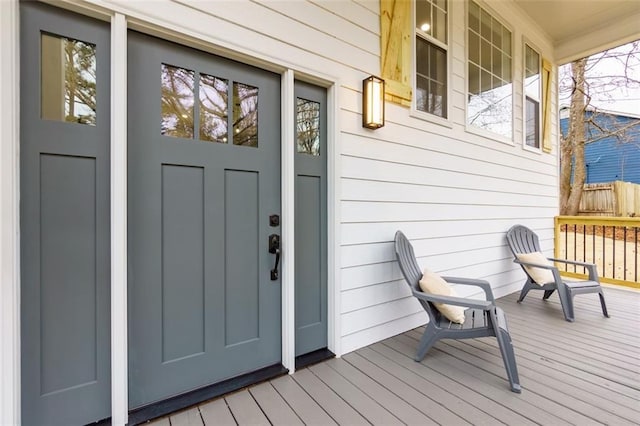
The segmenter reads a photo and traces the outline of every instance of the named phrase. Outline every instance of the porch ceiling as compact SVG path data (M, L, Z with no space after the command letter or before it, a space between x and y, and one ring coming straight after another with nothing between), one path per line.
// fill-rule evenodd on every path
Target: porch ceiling
M562 64L610 48L615 47L640 38L640 1L636 0L514 0L516 4L530 16L552 38L555 49L555 59L557 63Z

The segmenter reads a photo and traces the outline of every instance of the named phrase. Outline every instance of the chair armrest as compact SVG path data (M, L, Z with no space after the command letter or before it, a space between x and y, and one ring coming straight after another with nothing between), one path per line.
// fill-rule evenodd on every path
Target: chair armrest
M521 261L517 259L514 259L514 263L517 263L524 266L537 267L535 268L547 269L552 271L554 278L555 284L559 287L566 286L562 280L559 269L553 265L543 264L539 264Z
M541 264L526 262L521 261L517 259L514 259L514 263L517 263L524 266L536 267L537 268L554 270L552 269L558 269L556 266L552 265L545 264Z
M495 301L495 299L489 282L485 280L465 278L461 277L443 276L442 277L446 282L465 285L471 285L476 286L482 288L485 293L487 301Z
M424 301L434 303L443 303L453 305L485 310L489 310L496 305L491 301L485 301L465 298L448 296L435 295L422 292L412 291L413 295L417 298Z
M599 282L597 271L597 267L595 264L591 263L584 262L565 259L553 258L547 258L550 260L556 262L575 265L582 266L588 270L589 274L589 280Z

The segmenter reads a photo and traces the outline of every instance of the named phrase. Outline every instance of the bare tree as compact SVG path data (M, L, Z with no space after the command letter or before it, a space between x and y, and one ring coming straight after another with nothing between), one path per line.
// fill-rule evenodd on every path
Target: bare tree
M640 80L636 77L640 69L640 40L624 46L574 61L561 69L560 92L562 98L570 100L568 123L566 132L560 136L560 215L577 215L586 178L585 148L588 144L607 137L616 137L619 143L626 143L631 140L627 135L631 127L640 126L640 121L620 123L611 118L603 120L602 115L607 114L594 105L597 101L604 101L620 95L624 89L640 88ZM606 67L608 72L596 72L605 60L612 64Z

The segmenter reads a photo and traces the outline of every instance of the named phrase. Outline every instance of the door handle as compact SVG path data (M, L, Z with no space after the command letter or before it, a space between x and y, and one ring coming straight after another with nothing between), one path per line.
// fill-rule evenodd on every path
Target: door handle
M270 272L270 276L272 281L278 280L278 268L280 260L281 255L280 244L280 236L276 234L270 234L269 237L269 252L276 255L274 268Z

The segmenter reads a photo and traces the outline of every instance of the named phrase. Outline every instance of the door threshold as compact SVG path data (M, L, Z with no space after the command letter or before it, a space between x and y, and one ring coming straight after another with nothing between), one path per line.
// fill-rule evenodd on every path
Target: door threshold
M334 353L325 348L302 355L295 357L295 366L296 370L318 363L331 358L335 357Z
M197 389L145 406L135 409L129 412L129 420L128 425L137 425L172 413L229 393L288 373L288 370L281 364L275 364L264 368Z

